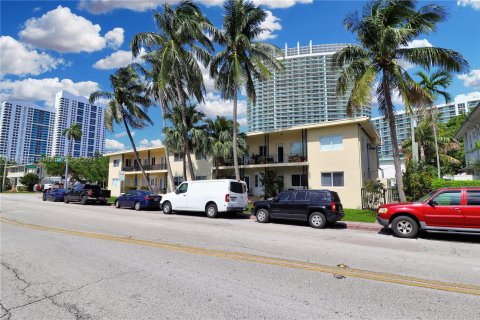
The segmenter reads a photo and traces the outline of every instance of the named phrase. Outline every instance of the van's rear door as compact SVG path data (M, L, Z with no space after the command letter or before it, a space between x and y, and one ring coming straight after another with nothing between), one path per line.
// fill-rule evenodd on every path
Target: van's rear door
M230 197L229 198L229 206L234 207L240 207L245 208L247 207L248 199L246 183L242 181L230 181L229 190Z

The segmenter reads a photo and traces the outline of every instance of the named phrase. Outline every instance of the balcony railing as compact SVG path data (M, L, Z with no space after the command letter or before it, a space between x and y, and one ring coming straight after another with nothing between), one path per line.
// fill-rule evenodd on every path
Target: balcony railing
M269 164L292 163L303 162L307 161L306 155L294 153L295 154L285 154L263 155L253 154L240 157L238 161L239 165L246 165ZM233 166L233 160L228 159L220 162L220 166Z
M165 170L167 169L166 164L157 164L153 165L143 165L143 169L146 171L159 170ZM122 171L128 172L137 171L141 171L141 170L140 166L130 166L128 167L124 167L123 166Z

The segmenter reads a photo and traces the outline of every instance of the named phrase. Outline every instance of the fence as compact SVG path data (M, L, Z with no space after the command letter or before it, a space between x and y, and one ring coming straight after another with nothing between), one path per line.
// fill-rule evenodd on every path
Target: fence
M376 210L380 205L390 203L394 203L399 201L398 192L396 188L389 188L371 192L362 187L361 191L362 203L362 209L372 210Z

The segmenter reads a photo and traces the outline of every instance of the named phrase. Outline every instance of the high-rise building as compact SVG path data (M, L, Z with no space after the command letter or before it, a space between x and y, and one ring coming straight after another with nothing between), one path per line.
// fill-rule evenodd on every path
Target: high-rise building
M73 141L72 152L72 157L93 157L96 153L103 154L105 143L105 123L104 114L105 106L101 104L90 104L87 98L73 95L65 91L60 91L56 96L55 105L56 113L55 120L55 124L53 132L53 139L52 156L66 156L68 152L67 147L67 140L63 133L65 129L76 123L80 124L82 128L82 137L80 141Z
M295 126L347 118L346 107L349 95L338 97L336 93L337 75L331 64L333 54L346 46L345 44L332 44L314 45L310 42L309 46L290 48L286 46L281 57L276 57L285 65L285 71L275 72L268 80L254 80L254 85L256 92L256 103L247 102L248 132L267 131ZM356 116L371 116L370 108L364 108Z
M50 155L52 148L52 131L54 126L55 110L39 107L32 103L21 101L8 100L3 102L0 107L0 156L5 157L9 160L22 164L39 160L42 155Z
M446 123L452 118L463 113L469 113L480 101L480 94L476 95L459 95L452 102L444 104L440 104L436 106L438 114L438 121L441 123ZM373 118L372 121L380 135L382 143L379 149L379 158L388 160L393 158L393 151L389 126L387 119L384 116ZM397 129L397 137L399 145L405 140L409 138L411 134L411 126L412 116L404 112L406 111L401 111L396 113L395 117Z

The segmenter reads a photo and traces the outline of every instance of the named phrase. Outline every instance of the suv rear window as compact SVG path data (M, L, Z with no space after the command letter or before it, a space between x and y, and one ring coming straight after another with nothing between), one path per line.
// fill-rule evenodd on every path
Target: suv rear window
M246 185L242 183L238 182L230 182L230 191L235 193L239 193L241 194L246 193Z

